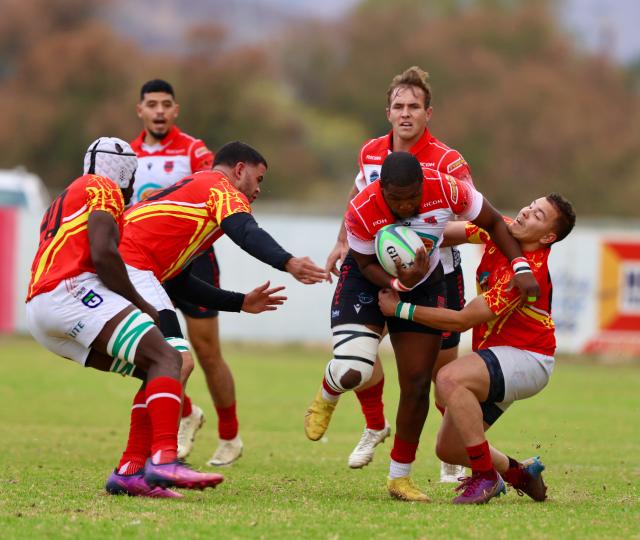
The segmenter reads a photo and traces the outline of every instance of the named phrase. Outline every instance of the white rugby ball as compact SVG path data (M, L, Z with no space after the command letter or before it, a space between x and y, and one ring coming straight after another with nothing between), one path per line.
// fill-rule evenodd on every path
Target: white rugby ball
M396 224L392 224L384 227L377 232L375 238L375 250L378 261L384 270L391 275L397 276L396 260L400 261L403 268L408 268L414 264L417 249L425 245L418 234L408 227Z

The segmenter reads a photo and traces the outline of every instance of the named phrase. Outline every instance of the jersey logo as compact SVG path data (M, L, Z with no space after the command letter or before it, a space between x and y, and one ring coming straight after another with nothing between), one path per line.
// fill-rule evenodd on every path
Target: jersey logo
M89 308L95 308L103 302L103 298L92 290L91 290L80 300L84 305Z
M466 165L466 160L465 162L464 158L460 157L459 159L451 163L447 166L447 173L450 173L456 169L463 165Z
M203 156L208 153L208 149L204 146L197 149L194 154L196 158L199 158Z
M372 171L369 177L369 183L372 183L379 179L379 173L377 170L373 170L375 171Z
M165 161L164 165L164 169L166 173L170 173L173 171L174 165L174 161Z
M453 178L449 177L447 177L447 181L449 184L451 192L451 201L454 205L458 203L458 187L456 182Z
M434 216L429 216L425 218L424 217L424 222L429 224L433 225L437 224L437 218Z
M153 165L152 162L148 162L147 165L147 169L149 170L151 169Z

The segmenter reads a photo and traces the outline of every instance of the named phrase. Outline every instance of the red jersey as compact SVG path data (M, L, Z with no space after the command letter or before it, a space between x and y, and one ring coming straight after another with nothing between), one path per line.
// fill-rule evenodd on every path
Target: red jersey
M144 143L145 130L141 132L137 138L131 142L131 146L138 157L139 164L136 173L132 202L136 203L145 198L145 194L151 191L168 187L183 178L196 172L211 169L213 162L213 153L205 146L204 142L185 133L175 126L173 126L161 143L156 145L148 145Z
M535 251L523 253L531 267L533 274L541 289L541 295L534 304L520 304L520 292L514 288L509 291L509 286L514 274L511 265L486 232L470 222L465 230L469 243L485 243L485 251L476 273L478 293L483 295L490 309L498 318L473 328L473 351L494 346L509 346L546 355L553 356L556 347L554 323L551 316L552 284L548 268L548 259L550 247L541 248Z
M430 259L430 268L423 281L428 277L437 266L440 259L438 247L442 241L443 232L447 223L459 215L465 219L472 220L478 216L483 204L483 197L474 187L472 183L459 181L453 177L434 170L424 170L422 200L417 214L410 218L399 220L393 215L384 199L380 182L371 183L351 201L345 216L345 224L349 246L360 254L373 255L375 251L375 236L378 230L387 225L397 223L409 227L421 237Z
M96 272L91 256L88 235L88 220L90 213L97 210L107 212L115 219L122 237L124 201L121 189L110 179L95 175L84 175L75 180L54 200L43 218L40 228L40 243L31 267L31 277L28 289L27 301L39 294L53 290L63 280L87 272Z
M160 282L174 277L196 257L211 246L223 233L219 225L226 217L241 212L252 213L248 199L232 185L222 172L216 171L206 171L189 176L130 208L125 214L125 226L120 251L126 264L142 270L151 270Z
M427 128L423 134L410 150L424 169L436 170L450 175L462 181L473 183L470 169L466 161L459 152L449 147L431 135ZM356 187L360 191L380 177L380 171L382 163L389 153L393 152L393 133L391 130L387 135L367 141L362 147L359 157L359 172L355 181ZM440 253L445 273L451 273L460 263L458 249L449 248L441 248Z

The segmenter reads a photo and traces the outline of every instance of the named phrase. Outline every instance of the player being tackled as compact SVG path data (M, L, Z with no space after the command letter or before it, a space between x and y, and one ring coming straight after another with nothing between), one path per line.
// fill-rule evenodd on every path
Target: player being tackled
M422 306L414 306L401 300L395 291L388 289L379 292L379 305L384 315L397 317L444 330L464 331L473 327L473 352L457 359L440 369L436 381L436 399L446 408L435 450L439 458L446 462L471 467L472 474L455 489L459 494L452 500L456 504L481 504L506 492L505 481L521 495L525 494L537 501L545 501L547 489L542 478L543 464L538 456L520 462L491 447L485 437L485 431L490 428L514 401L535 395L546 386L554 366L555 338L551 309L552 285L548 267L548 261L551 245L567 237L575 223L575 213L570 203L557 193L536 200L519 212L514 220L505 220L512 235L520 244L524 256L509 262L497 249L490 235L472 223L450 222L445 231L445 242L453 245L466 242L487 244L477 271L477 284L482 293L460 311ZM541 287L541 294L527 299L525 304L511 286L513 277L531 271Z

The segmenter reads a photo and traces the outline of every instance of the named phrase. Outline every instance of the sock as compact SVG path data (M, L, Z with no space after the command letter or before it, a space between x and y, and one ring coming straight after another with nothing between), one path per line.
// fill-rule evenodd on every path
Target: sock
M163 376L155 378L146 384L146 405L152 428L152 442L151 446L152 462L156 464L168 463L177 459L177 434L181 403L182 385L178 380Z
M355 392L358 399L361 405L361 408L366 420L366 427L371 430L379 431L385 428L384 407L382 398L384 383L384 377L380 382L373 386L364 390Z
M473 474L479 473L480 474L484 474L493 472L495 475L495 472L488 442L486 439L483 443L474 446L466 447L466 451L469 457Z
M143 468L146 460L150 456L152 435L151 422L147 411L146 402L146 391L143 389L137 392L134 398L131 411L131 415L129 436L126 448L118 465L117 472L122 475L128 475L135 474Z
M185 393L183 397L182 404L182 418L189 417L192 413L192 403L190 397Z
M334 403L338 401L341 394L332 389L326 382L325 378L323 378L322 385L322 396L324 400L330 402Z
M225 440L230 440L235 438L238 433L239 425L236 413L236 401L231 406L224 408L215 407L218 415L218 428L219 438Z
M521 481L523 477L524 473L519 462L512 458L507 456L509 463L509 467L507 471L503 474L503 478L510 484L513 486L517 486Z
M399 438L397 434L394 437L394 445L391 454L391 459L396 462L406 464L410 464L414 461L418 446L418 444L410 443Z
M412 463L400 463L392 459L390 463L389 474L389 478L392 479L409 476L411 472Z

